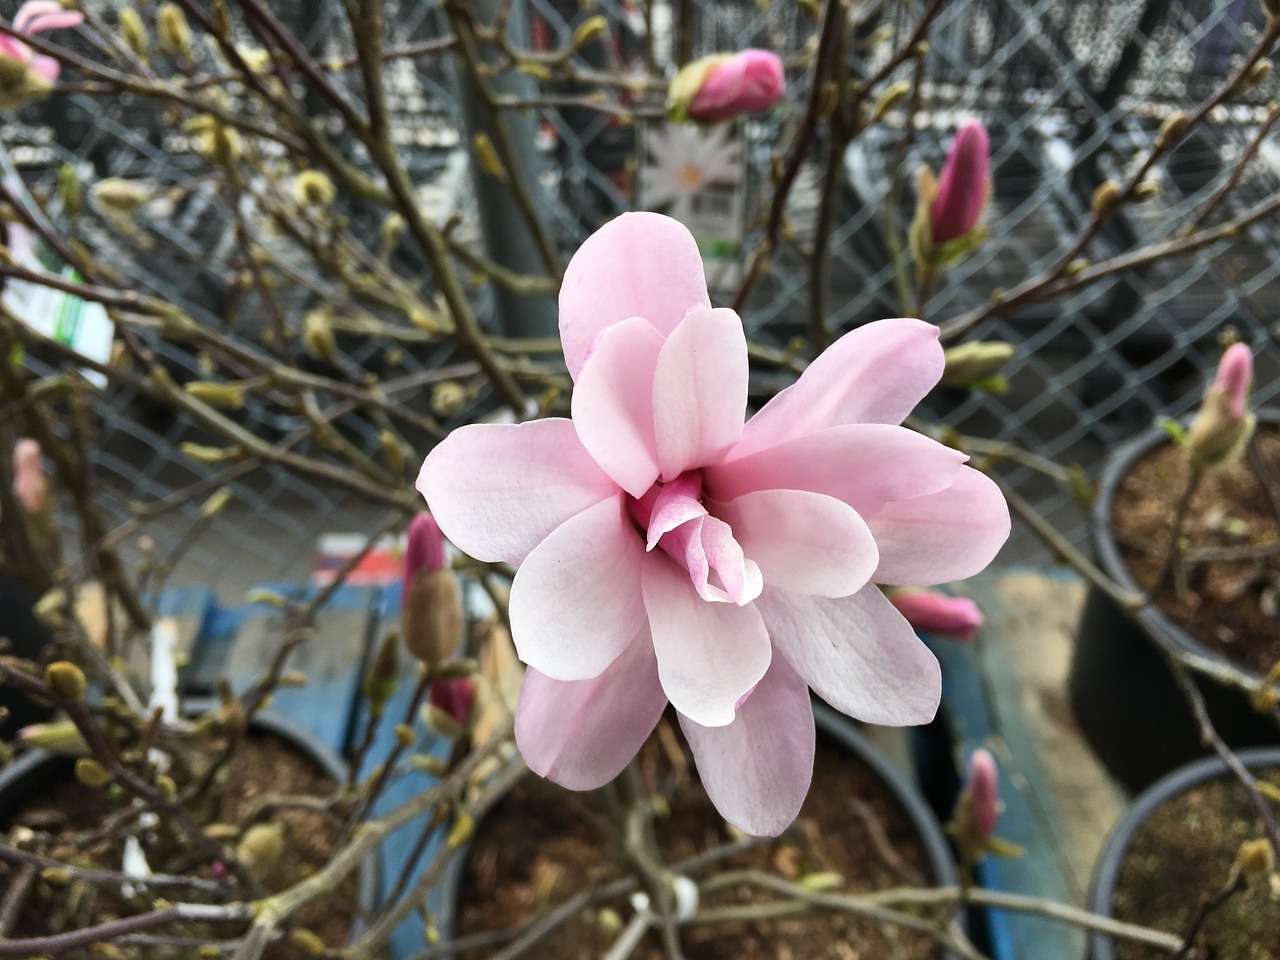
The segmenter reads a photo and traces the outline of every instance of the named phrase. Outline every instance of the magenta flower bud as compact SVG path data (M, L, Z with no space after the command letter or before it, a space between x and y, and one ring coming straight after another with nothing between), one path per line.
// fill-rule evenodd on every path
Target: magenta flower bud
M38 442L32 439L26 438L19 440L15 445L13 453L13 488L15 494L29 514L34 516L43 514L48 506L48 481L44 471L42 452Z
M413 519L408 527L402 599L407 598L413 579L419 571L435 571L443 568L446 564L445 540L436 521L429 513L420 512Z
M11 36L0 36L0 59L10 60L20 71L25 66L35 78L24 100L18 75L0 71L4 77L6 89L0 92L0 108L7 109L23 105L40 92L39 85L44 84L44 90L60 73L60 64L50 57L34 54L28 46ZM84 19L82 12L66 10L55 0L30 0L17 11L12 22L13 29L19 33L30 35L50 30L78 26Z
M1253 359L1250 349L1246 344L1239 342L1234 344L1225 351L1220 361L1214 383L1214 388L1221 390L1226 396L1229 402L1228 408L1232 417L1237 420L1244 418L1248 391L1253 376Z
M432 664L445 662L455 654L462 634L463 614L460 589L456 578L446 559L444 538L434 518L428 513L418 513L409 526L402 591L401 630L406 648L423 663Z
M972 120L965 123L958 129L938 182L936 195L933 201L930 220L933 244L941 245L970 233L977 225L987 201L989 190L990 147L988 135L980 120Z
M773 106L785 93L785 77L782 60L770 50L748 49L735 54L707 57L689 64L680 71L671 84L667 107L669 116L675 121L692 120L711 123L728 120L744 114L762 112Z
M987 841L994 833L999 807L998 778L996 763L990 752L980 747L970 757L966 789L972 812L974 829L978 840Z
M475 683L469 677L460 677L434 681L431 686L428 697L430 705L443 712L464 728L469 725L476 696Z
M911 590L892 593L891 601L916 631L941 635L963 642L971 642L985 621L976 603L968 598L950 596L933 591Z

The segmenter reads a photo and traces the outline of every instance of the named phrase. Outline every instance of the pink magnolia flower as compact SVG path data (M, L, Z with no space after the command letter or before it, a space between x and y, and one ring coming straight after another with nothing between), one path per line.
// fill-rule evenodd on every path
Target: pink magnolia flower
M56 0L28 0L17 12L12 22L13 29L24 34L31 35L49 30L76 26L83 22L83 13L64 9ZM0 35L0 57L8 58L30 67L38 77L48 83L54 81L60 73L60 63L51 57L34 54L27 45L7 35Z
M568 265L560 296L560 336L574 388L571 419L544 419L513 425L472 425L456 430L427 456L417 484L449 539L478 560L521 563L509 597L513 641L528 669L517 708L516 736L527 763L536 772L572 789L598 788L616 776L648 737L669 702L674 706L709 795L725 818L749 833L777 835L795 818L813 773L814 728L808 687L841 711L877 724L915 724L931 720L940 698L940 671L936 660L875 584L935 584L972 575L989 562L1009 533L1009 512L996 486L955 451L898 424L940 378L944 363L936 327L913 319L876 321L845 335L744 426L749 366L742 322L732 310L711 308L697 243L677 220L634 212L615 219L587 240Z
M973 817L973 825L977 840L986 841L993 835L999 811L998 778L996 763L990 752L983 748L977 748L970 757L966 789Z
M745 114L766 111L780 100L785 91L785 75L782 60L770 50L747 49L735 54L710 56L685 66L672 82L668 103L668 111L675 120L691 119L704 122L719 122Z
M933 591L909 590L890 593L890 599L898 610L917 631L945 636L964 642L971 642L984 622L983 615L974 601L964 597L955 597Z
M16 496L28 513L35 515L42 514L48 506L48 479L45 473L41 448L36 440L24 437L15 444L13 452L13 488Z
M959 127L941 173L931 211L931 226L933 243L940 245L970 233L977 225L989 196L989 174L990 152L988 135L980 120L970 120Z

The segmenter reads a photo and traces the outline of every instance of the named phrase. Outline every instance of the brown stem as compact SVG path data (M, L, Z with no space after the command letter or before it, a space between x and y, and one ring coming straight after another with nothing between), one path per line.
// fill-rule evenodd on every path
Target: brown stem
M1190 504L1203 479L1203 472L1192 464L1187 482L1176 504L1170 532L1170 538L1162 568L1152 588L1152 593L1161 590L1171 579L1178 580L1183 533Z
M15 875L11 877L8 887L0 904L0 940L5 938L20 914L37 875L37 867L30 863L24 863L17 870ZM0 855L8 848L0 847Z
M58 869L75 879L97 884L115 884L130 883L136 886L159 889L176 888L193 890L225 896L228 891L228 884L222 881L175 875L156 874L140 877L122 872L73 866L55 858L0 844L0 859L37 870L48 868ZM0 922L0 936L4 931L4 925Z
M1183 947L1174 955L1173 960L1185 960L1194 948L1195 941L1205 923L1212 914L1223 906L1235 895L1247 888L1247 880L1238 869L1233 871L1226 885L1214 894L1201 900L1191 918L1183 935Z
M186 921L221 922L242 921L252 916L249 905L234 903L226 905L176 904L143 914L111 921L60 934L12 940L0 938L0 956L56 956L88 947L96 943L109 943L117 937L169 923Z
M1270 808L1270 804L1258 788L1256 780L1248 769L1222 739L1213 723L1201 692L1185 666L1176 660L1171 660L1170 664L1179 687L1192 710L1203 743L1212 748L1244 788L1256 812L1276 855L1280 857L1280 830Z
M976 308L940 324L942 343L954 343L990 316L1006 313L1016 307L1037 302L1090 285L1109 276L1142 268L1160 261L1196 251L1225 239L1236 237L1247 227L1280 210L1280 195L1261 202L1231 221L1214 228L1201 230L1185 236L1152 244L1097 263L1064 277L1048 269L994 298L986 305Z

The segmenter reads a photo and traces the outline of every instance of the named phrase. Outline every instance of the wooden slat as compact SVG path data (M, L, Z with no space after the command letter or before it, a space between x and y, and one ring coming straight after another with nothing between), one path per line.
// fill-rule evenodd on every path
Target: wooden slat
M357 704L359 683L371 636L373 606L377 595L377 588L348 586L341 588L317 614L315 636L291 652L285 669L300 671L308 680L306 687L288 687L275 691L270 707L304 724L341 755L346 749ZM245 608L239 630L229 650L223 672L238 695L267 670L283 638L282 612L276 607L254 603ZM271 587L278 592L288 594L292 588Z
M943 668L943 710L957 741L957 755L964 759L978 746L987 746L998 757L1003 808L996 834L1025 848L1023 858L986 858L980 868L980 881L990 888L1083 904L1094 859L1107 831L1123 809L1122 795L1094 759L1074 726L1065 697L1065 680L1070 661L1071 633L1084 593L1076 578L1034 571L1003 570L968 581L959 588L981 606L988 623L975 645L965 646L940 640L932 644ZM1043 957L1079 957L1086 942L1080 930L1044 919L1002 911L987 912L994 956L999 960L1036 960Z

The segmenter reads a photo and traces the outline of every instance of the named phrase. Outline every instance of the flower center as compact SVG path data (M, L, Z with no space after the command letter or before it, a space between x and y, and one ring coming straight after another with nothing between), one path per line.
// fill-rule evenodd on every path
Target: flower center
M681 165L676 174L676 182L681 191L691 194L701 189L705 183L703 169L698 165L692 162Z
M659 548L686 570L696 591L705 601L747 604L759 595L762 585L759 569L754 562L746 558L729 525L710 513L703 501L703 480L700 470L691 470L666 483L655 483L643 497L629 500L629 511L646 541L647 551Z

